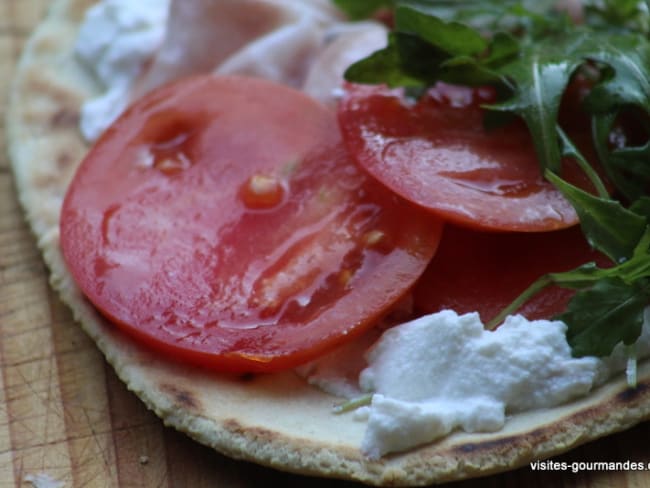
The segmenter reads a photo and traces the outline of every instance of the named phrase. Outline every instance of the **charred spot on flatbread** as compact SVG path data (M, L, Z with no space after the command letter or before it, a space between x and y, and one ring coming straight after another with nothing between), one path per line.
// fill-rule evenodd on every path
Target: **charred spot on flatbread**
M510 436L508 437L504 437L493 440L482 442L470 442L459 446L454 449L455 452L464 454L469 453L474 453L478 451L493 451L505 448L510 449L514 446L521 443L522 439L520 436ZM532 432L531 435L534 436L535 432Z
M268 442L272 441L275 436L273 432L262 428L258 428L252 429L239 423L236 419L232 418L225 420L223 425L225 430L234 433L243 434L251 438L255 438L264 442Z
M70 168L77 163L77 162L73 155L64 152L57 155L56 162L57 168L64 171Z
M196 412L200 412L202 408L201 404L197 398L191 392L176 385L170 384L162 384L160 387L161 390L172 397L177 406L182 409Z
M74 109L63 107L56 112L52 117L50 123L51 129L55 130L59 129L68 130L72 129L76 131L79 125L80 117L79 111Z
M650 394L650 386L647 382L643 382L638 384L633 388L628 388L624 390L617 395L616 400L624 404L628 403L637 402L641 399L646 400L649 392Z
M66 86L62 85L60 81L55 78L55 73L36 68L26 70L23 74L24 85L18 88L25 96L30 95L31 103L23 105L27 119L31 123L37 123L47 130L63 128L67 130L71 128L78 131L78 124L72 125L72 122L79 120L79 108L83 99L78 93Z

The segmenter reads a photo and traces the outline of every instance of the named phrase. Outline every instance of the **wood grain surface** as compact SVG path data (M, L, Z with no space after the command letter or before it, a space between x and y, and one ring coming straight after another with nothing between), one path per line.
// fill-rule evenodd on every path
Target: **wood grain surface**
M6 152L4 127L0 127L0 289L0 487L21 486L41 486L44 479L62 487L249 487L276 484L280 486L353 487L353 483L300 477L228 459L167 428L124 387L90 341L74 323L69 313L48 286L48 275L17 202ZM483 479L450 484L454 487L475 488L480 486L579 487L650 487L650 473L629 470L597 471L535 471L527 467L516 471ZM0 0L0 113L2 119L13 68L23 44L33 27L45 15L48 0ZM647 422L634 429L584 446L555 460L561 462L650 462L650 429Z

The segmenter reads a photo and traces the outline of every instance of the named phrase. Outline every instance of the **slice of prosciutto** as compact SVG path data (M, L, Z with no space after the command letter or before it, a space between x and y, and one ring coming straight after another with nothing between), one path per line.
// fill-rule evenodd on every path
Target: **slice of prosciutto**
M302 86L302 90L312 97L328 105L334 105L343 82L344 73L351 64L370 55L386 46L388 30L385 25L372 21L352 23L341 23L334 26L329 30L327 38L322 42L322 46L310 64L309 70Z
M262 77L295 86L300 84L305 75L309 61L318 50L328 28L342 20L336 9L326 0L172 0L165 39L161 48L150 67L144 72L135 89L134 97L166 82L188 75L213 71L226 74L244 74Z
M264 78L304 90L313 97L327 104L333 103L337 88L341 87L344 70L354 62L386 46L387 28L378 22L370 21L351 23L346 21L329 0L172 0L166 37L162 47L151 65L143 74L134 91L134 97L166 82L188 75L212 71L216 75L243 75Z
M186 76L210 73L217 75L242 75L263 78L303 90L314 98L330 106L334 105L343 82L343 73L350 64L385 46L387 28L378 22L370 21L349 23L329 0L147 0L161 18L141 15L140 10L130 11L128 0L105 0L87 15L82 31L87 33L77 46L79 57L94 74L106 92L83 105L80 128L88 141L94 141L130 103L154 88ZM129 45L138 46L135 54ZM142 41L143 36L147 42L144 49ZM96 36L97 30L105 35Z

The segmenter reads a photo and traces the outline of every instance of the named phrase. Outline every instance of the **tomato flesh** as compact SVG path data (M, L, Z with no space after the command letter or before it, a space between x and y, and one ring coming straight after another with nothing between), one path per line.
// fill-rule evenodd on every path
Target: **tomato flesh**
M567 271L592 261L602 267L611 266L611 262L603 255L590 247L578 227L545 233L503 233L483 232L446 225L439 248L427 269L414 288L415 307L419 313L431 313L446 309L452 309L462 313L478 311L483 321L487 322L495 317L530 285L544 274ZM550 319L566 310L567 305L574 292L568 289L553 286L545 289L523 305L517 312L531 319Z
M569 227L577 223L577 215L572 207L553 186L542 177L530 135L521 121L487 131L484 127L484 110L481 105L495 101L493 91L487 88L473 89L439 84L417 103L407 102L401 90L391 90L382 86L349 85L345 96L339 106L338 115L345 143L358 163L371 175L401 196L420 206L457 224L483 230L515 231L545 231ZM583 188L592 188L587 179L574 165L568 164L564 177Z
M61 213L61 246L72 275L91 302L120 328L170 357L223 371L246 372L283 370L306 361L365 330L411 287L435 252L441 231L441 222L376 185L351 163L342 144L334 114L297 91L262 80L233 77L195 77L161 88L139 100L102 136L82 164L70 186Z

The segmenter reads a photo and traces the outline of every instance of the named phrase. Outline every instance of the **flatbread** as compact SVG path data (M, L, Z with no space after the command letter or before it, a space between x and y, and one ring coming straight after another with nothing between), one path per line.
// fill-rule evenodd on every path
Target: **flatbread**
M585 442L624 429L650 417L650 364L639 364L639 387L629 390L622 376L597 389L591 396L564 406L510 417L503 431L491 434L457 434L427 446L371 461L358 451L366 424L355 420L351 414L333 415L331 409L337 399L309 386L292 372L250 377L230 377L169 362L137 345L100 317L76 287L64 265L58 242L58 217L66 187L87 149L78 131L80 104L99 89L71 52L77 29L91 0L55 0L47 18L38 28L25 48L13 87L7 121L9 149L20 199L51 274L51 282L78 321L130 389L168 425L229 456L296 473L354 480L380 485L418 485L486 475L519 467L535 460L559 454Z

